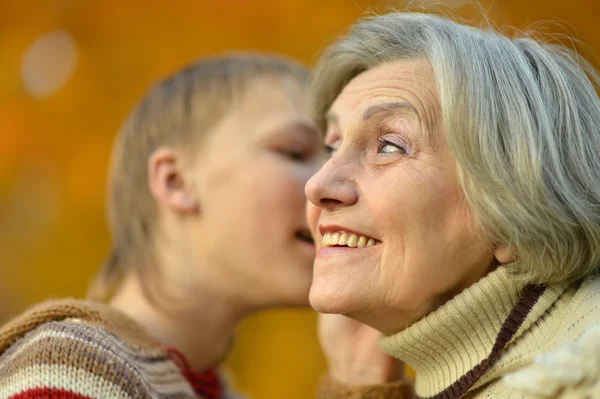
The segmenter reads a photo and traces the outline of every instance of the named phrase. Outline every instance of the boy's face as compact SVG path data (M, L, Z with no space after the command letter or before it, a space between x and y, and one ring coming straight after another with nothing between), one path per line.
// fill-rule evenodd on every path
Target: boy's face
M311 284L314 250L305 216L306 198L304 192L305 183L321 166L325 158L319 131L309 117L302 100L301 85L290 78L261 78L248 85L245 95L231 113L209 134L210 138L202 145L194 167L195 188L199 204L199 215L190 230L192 249L199 267L208 266L220 287L257 307L308 305L308 290Z

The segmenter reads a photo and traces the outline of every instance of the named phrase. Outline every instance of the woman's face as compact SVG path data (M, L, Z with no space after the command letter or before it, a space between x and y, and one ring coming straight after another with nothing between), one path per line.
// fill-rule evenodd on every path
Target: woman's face
M486 274L494 263L494 255L490 245L474 229L472 216L458 181L456 163L449 152L442 129L440 105L432 68L428 62L421 60L407 60L382 65L364 72L348 83L333 104L327 117L328 126L324 143L332 149L331 159L307 182L306 193L311 203L308 210L309 225L318 243L310 299L311 305L320 312L345 314L386 333L394 333L413 323Z
M205 264L217 287L247 305L261 307L307 305L315 250L305 217L306 198L304 192L304 185L323 163L325 157L319 132L307 114L299 83L290 78L263 78L251 83L232 112L209 135L209 139L203 145L194 169L197 195L199 199L199 215L193 239L196 262Z

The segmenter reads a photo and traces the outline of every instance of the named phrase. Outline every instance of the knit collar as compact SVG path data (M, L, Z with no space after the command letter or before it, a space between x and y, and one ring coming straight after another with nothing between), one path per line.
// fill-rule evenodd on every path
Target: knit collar
M195 393L201 398L208 399L221 399L223 396L223 386L220 378L216 370L213 368L200 372L193 370L189 362L183 353L172 347L165 347L166 351L170 358L177 366L183 375L193 388Z
M382 349L389 354L405 362L416 371L416 393L421 397L455 397L455 395L446 395L445 390L454 392L475 369L485 373L481 366L497 348L499 335L505 335L506 344L520 334L534 322L553 301L548 298L538 302L540 295L558 295L556 290L547 290L549 294L538 286L528 286L510 277L506 267L499 267L472 286L464 290L445 304L416 323L397 334L381 337L379 343ZM507 323L513 330L507 334ZM534 312L530 312L534 304L536 308Z

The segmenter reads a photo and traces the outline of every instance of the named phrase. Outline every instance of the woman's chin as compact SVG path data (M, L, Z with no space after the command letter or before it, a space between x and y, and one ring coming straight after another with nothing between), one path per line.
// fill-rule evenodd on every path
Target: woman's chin
M309 296L310 306L316 311L322 313L329 313L342 314L347 312L349 307L347 303L348 302L339 290L333 290L328 287L320 287L317 283L312 285Z

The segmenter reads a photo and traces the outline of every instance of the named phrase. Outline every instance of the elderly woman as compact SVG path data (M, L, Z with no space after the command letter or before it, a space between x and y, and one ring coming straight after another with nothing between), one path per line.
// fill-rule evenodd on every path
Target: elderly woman
M394 13L364 20L325 52L315 71L316 114L326 133L325 143L332 157L307 184L309 224L319 243L310 298L312 306L320 312L342 314L382 333L378 343L383 350L416 370L415 395L426 398L505 398L573 396L579 398L600 397L600 336L597 332L600 318L600 102L594 87L598 76L580 57L563 47L524 37L512 39L491 30L468 27L434 15ZM359 325L325 317L324 347L331 363L330 386L321 396L332 397L339 384L352 382L342 369L357 371L346 363L379 355L364 353L363 338L368 335ZM401 383L371 389L361 397L408 397ZM347 353L332 356L347 342Z

